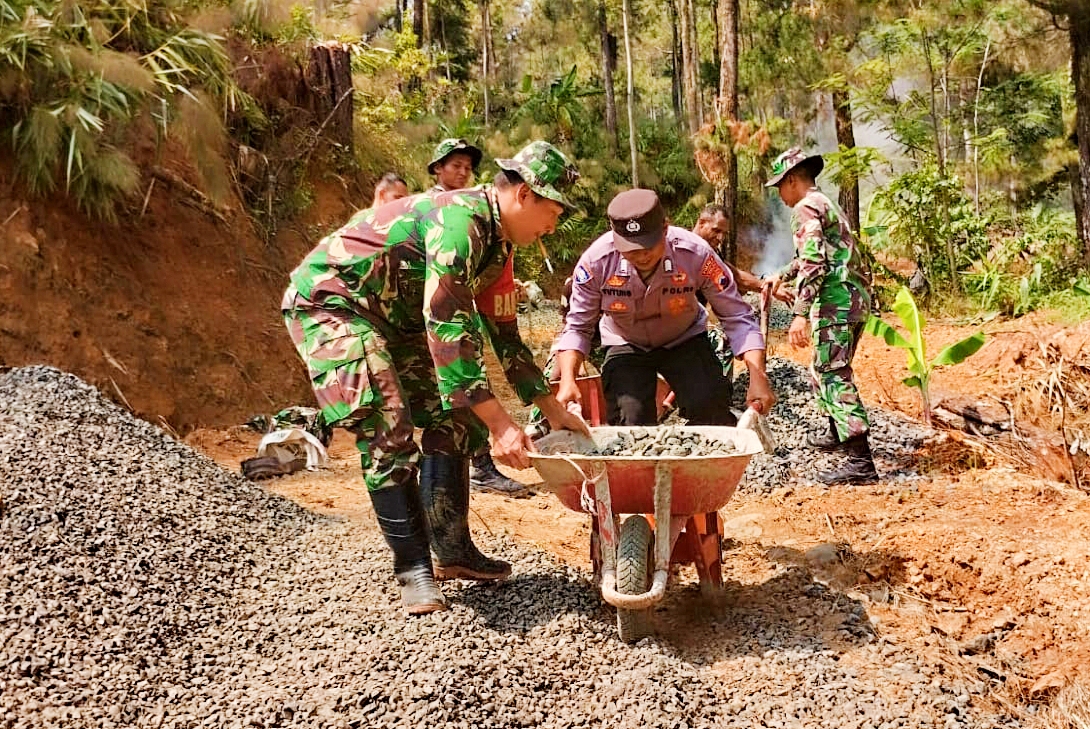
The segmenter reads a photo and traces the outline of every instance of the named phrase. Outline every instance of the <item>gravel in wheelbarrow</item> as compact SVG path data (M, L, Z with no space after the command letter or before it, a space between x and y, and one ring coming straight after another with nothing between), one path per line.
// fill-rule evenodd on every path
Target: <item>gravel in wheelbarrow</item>
M703 457L735 454L739 451L732 441L719 440L694 431L676 427L661 427L659 428L636 428L620 431L600 445L596 445L582 454L587 455L662 457Z

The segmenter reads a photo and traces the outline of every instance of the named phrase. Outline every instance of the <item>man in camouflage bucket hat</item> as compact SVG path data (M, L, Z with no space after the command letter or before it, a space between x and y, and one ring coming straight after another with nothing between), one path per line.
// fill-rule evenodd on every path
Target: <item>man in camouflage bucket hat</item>
M574 205L562 191L568 188L578 179L578 173L557 148L545 141L535 141L523 148L514 158L495 160L501 169L517 173L540 196L559 203L568 209L574 209Z
M796 290L793 320L788 333L789 342L798 348L807 346L807 326L814 351L810 378L820 411L828 417L829 436L808 436L808 443L819 450L845 450L849 459L842 468L817 474L817 480L829 484L874 481L877 477L869 442L869 421L854 380L851 364L872 305L871 276L853 235L838 206L817 187L815 181L824 166L820 155L807 156L798 148L792 148L777 158L767 187L776 187L783 202L793 209L792 224L795 254L791 262L769 282L775 291L783 280L792 281Z
M497 164L503 169L525 174L524 179L557 178L564 175L566 161L555 148L545 142L536 142L529 145L514 158L497 160ZM517 319L517 287L515 282L512 255L506 263L503 274L494 284L479 295L476 302L481 312L490 312L489 317L498 322ZM473 456L470 468L470 483L475 490L488 491L514 496L526 493L525 486L501 474L494 464L487 448ZM545 422L545 417L535 405L530 414L532 422ZM571 207L566 197L557 193L561 204ZM512 326L508 329L501 328L501 332L513 330L514 335L518 336L517 327ZM553 185L545 184L541 189L557 192ZM527 430L528 435L532 437L536 431ZM503 305L497 302L510 302Z
M476 309L473 296L497 278L513 247L531 245L539 236L553 232L564 207L554 197L577 173L552 146L532 145L517 156L517 169L501 171L492 184L435 195L416 195L355 214L346 225L323 240L292 273L282 306L287 328L306 366L325 422L354 432L365 480L380 527L391 550L404 605L410 614L428 613L446 607L434 578L502 579L510 573L510 564L484 557L473 544L468 530L468 476L466 458L491 436L499 462L518 468L529 467L530 441L490 391L482 360L483 333L491 340L510 383L524 402L539 405L555 427L585 430L585 425L557 402L526 346L512 347ZM413 426L424 429L420 449L413 441ZM434 573L428 539L436 557Z
M428 192L435 193L467 188L483 157L482 150L463 139L449 138L441 141L436 147L427 168L429 174L435 176L436 184Z

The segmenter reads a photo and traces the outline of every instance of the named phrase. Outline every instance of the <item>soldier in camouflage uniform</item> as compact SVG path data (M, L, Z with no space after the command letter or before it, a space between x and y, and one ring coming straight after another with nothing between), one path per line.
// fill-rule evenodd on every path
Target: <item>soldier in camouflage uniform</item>
M561 153L549 144L535 141L512 159L497 161L502 169L493 184L436 195L417 195L357 213L344 227L324 239L293 272L281 306L288 330L307 368L322 416L329 425L346 428L355 434L363 472L378 521L391 551L404 605L411 615L445 608L434 578L503 579L511 569L507 563L486 558L473 546L468 527L468 456L486 442L490 431L498 460L514 468L528 468L532 444L491 393L482 360L483 336L492 340L506 376L524 402L538 404L557 428L586 428L550 395L548 385L525 346L513 347L477 309L473 297L498 277L514 245L524 246L553 231L567 201L563 191L578 175ZM414 426L424 429L419 450L413 440ZM434 573L428 539L436 557Z
M374 195L371 207L378 207L389 202L409 196L408 186L406 182L401 176L394 172L387 172L380 179L376 185L374 191Z
M427 168L429 174L435 176L436 184L427 192L435 193L467 188L483 157L482 150L470 144L464 139L449 138L441 141L436 147Z
M448 138L441 141L435 148L427 169L435 178L436 184L428 190L429 195L465 188L470 184L483 156L483 152L463 139ZM499 324L514 323L518 315L516 310L517 290L513 270L514 262L512 254L505 263L502 274L486 289L478 293L476 300L478 311ZM500 473L493 461L486 443L473 456L470 466L470 485L476 490L518 497L528 493L524 485ZM501 335L508 334L519 337L516 325L500 327ZM519 338L512 346L522 346Z
M792 222L795 257L778 275L773 285L775 291L781 281L793 281L795 289L794 318L788 333L789 342L796 347L806 347L808 326L814 351L811 370L812 384L820 411L828 416L829 432L828 437L808 437L808 443L821 450L844 450L849 458L842 468L819 473L817 479L828 484L873 481L877 476L868 439L869 421L853 378L851 363L872 305L871 274L859 251L856 240L837 205L816 186L816 178L824 167L821 155L806 156L799 148L793 148L778 157L773 166L773 176L765 185L777 188L782 201L793 209Z

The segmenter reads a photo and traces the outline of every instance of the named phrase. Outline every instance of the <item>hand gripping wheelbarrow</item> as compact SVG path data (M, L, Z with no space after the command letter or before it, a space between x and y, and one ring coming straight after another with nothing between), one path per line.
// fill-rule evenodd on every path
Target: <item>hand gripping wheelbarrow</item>
M671 564L694 564L704 594L717 595L723 590L721 552L723 525L717 511L731 499L751 457L762 450L761 437L748 427L678 427L680 433L698 433L710 439L735 444L734 453L703 457L582 455L579 451L589 451L586 437L567 431L555 432L537 441L538 452L529 454L544 483L544 489L555 494L567 508L592 514L591 557L604 600L617 608L618 630L623 641L631 643L649 634L649 609L663 598ZM598 427L590 429L594 443L604 444L626 428ZM740 422L749 423L757 421L751 410Z

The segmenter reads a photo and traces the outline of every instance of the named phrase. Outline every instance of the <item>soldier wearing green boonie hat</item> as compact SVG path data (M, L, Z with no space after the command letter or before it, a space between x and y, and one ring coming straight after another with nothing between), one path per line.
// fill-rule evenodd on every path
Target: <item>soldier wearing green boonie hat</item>
M820 411L828 417L829 435L808 436L808 444L823 451L844 450L849 458L843 467L817 474L818 480L828 484L872 481L878 478L869 444L869 420L853 378L851 363L872 306L871 275L852 232L838 206L817 187L815 179L824 167L821 155L806 155L797 146L780 155L773 163L773 174L765 186L777 188L782 201L792 209L792 225L795 254L791 262L771 281L774 291L783 280L795 286L794 318L787 335L792 346L805 347L809 340L814 349L810 380Z
M570 165L562 153L550 144L542 141L529 144L513 158L496 160L500 168L518 173L534 191L543 197L554 200L570 207L568 202L556 187L545 181L559 178ZM481 151L461 139L445 139L437 146L428 169L437 178L437 184L428 192L437 193L465 187L471 175L471 169L475 171L481 158ZM501 473L493 461L486 446L472 457L470 468L470 483L475 490L514 496L525 495L526 487ZM516 292L512 258L507 261L504 272L496 282L481 294L477 301L478 309L485 310L497 297L514 299ZM518 336L517 327L512 331L501 325L501 335Z
M573 166L549 144L515 156L535 174L533 185L513 170L503 169L491 184L443 193L415 195L357 213L346 225L323 239L293 272L281 306L286 325L306 368L325 423L352 431L360 451L363 474L379 525L391 550L404 605L411 615L445 608L435 577L493 580L508 576L510 564L483 556L473 544L468 528L468 458L491 435L497 460L515 468L528 468L532 444L491 392L482 357L484 338L490 339L508 380L525 404L538 404L556 428L586 429L583 423L557 403L530 352L517 337L504 336L475 303L475 296L499 278L514 246L525 246L554 231L563 209L561 202L537 193L538 188L558 195L578 177ZM414 426L423 429L420 447L413 440Z
M427 192L434 194L465 188L469 186L483 156L481 150L463 139L449 138L443 140L435 147L427 172L435 176L436 184ZM470 469L470 482L475 489L513 496L525 495L527 488L504 475L495 467L486 442L473 457ZM494 301L497 295L512 298L516 295L512 258L508 262L501 277L488 289L482 292L477 300L478 307L484 313L482 303ZM514 333L517 338L517 328Z
M483 156L482 150L463 139L449 138L439 142L433 152L432 158L427 167L428 173L435 177L437 184L428 191L433 193L468 188Z

